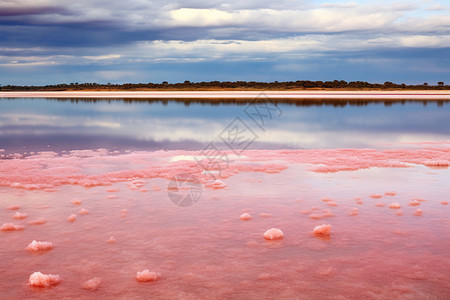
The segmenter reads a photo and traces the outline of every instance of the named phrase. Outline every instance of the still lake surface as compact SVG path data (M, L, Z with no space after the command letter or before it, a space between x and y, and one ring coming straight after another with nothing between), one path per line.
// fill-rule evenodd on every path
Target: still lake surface
M255 104L205 104L183 101L150 101L92 100L4 99L0 100L0 298L5 299L112 299L446 299L450 293L450 205L450 102L363 103L330 102L269 105ZM29 276L35 272L60 276L53 282L43 275L39 287L30 284ZM281 240L266 240L263 235L269 228L280 228L285 236ZM26 249L33 240L52 243L52 249L31 251ZM178 189L168 189L180 173L196 176L184 185L175 180ZM313 234L317 225L331 225L331 234ZM148 269L152 274L148 282L139 281L137 273ZM177 202L175 193L192 202Z

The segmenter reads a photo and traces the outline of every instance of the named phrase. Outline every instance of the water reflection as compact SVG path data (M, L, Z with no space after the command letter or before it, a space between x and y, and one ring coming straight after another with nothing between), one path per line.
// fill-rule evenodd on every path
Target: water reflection
M142 149L148 150L165 149L183 149L192 150L201 149L211 141L220 142L219 135L236 117L240 117L256 134L258 138L249 148L336 148L365 147L378 148L388 143L403 143L423 141L450 141L450 127L448 123L450 116L450 107L447 102L433 101L425 105L422 101L392 100L381 102L370 100L314 100L280 101L279 107L283 112L282 116L269 124L264 132L244 112L244 108L249 104L242 99L229 100L212 99L208 102L201 102L195 99L153 99L149 100L137 99L14 99L0 98L0 147L9 152L38 151L46 149L65 150L93 148Z

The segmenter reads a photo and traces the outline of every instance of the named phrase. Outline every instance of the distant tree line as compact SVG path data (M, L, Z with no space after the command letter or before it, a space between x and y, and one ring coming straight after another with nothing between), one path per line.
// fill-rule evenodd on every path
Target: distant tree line
M131 83L117 84L81 83L59 84L40 86L30 86L10 85L0 86L0 91L56 91L79 90L99 90L103 91L112 90L215 90L219 90L223 89L228 90L270 90L315 89L371 89L384 90L401 89L424 90L449 90L450 86L441 81L434 85L429 85L427 82L419 85L413 85L399 84L391 82L386 82L382 84L376 83L370 83L362 81L355 81L347 82L343 80L325 81L320 81L298 80L299 81L273 82L237 81L233 82L227 81L194 82L186 81L182 83L169 83L165 81L161 83Z

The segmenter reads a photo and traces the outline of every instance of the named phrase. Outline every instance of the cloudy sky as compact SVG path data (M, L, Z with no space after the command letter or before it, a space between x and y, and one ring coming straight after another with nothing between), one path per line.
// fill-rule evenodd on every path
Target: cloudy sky
M362 80L371 82L424 83L434 84L438 81L450 82L450 0L365 1L251 0L230 1L214 0L209 1L191 0L182 1L138 0L118 1L92 0L0 0L0 84L46 84L80 82L118 83L129 82L163 82L230 80L262 81L309 80Z

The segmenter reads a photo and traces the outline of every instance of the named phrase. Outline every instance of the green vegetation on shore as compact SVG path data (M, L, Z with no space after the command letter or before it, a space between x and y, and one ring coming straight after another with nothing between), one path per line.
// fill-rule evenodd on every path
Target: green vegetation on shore
M439 82L435 85L431 85L427 83L416 85L397 84L390 82L386 82L382 84L359 81L346 82L342 80L326 81L315 81L299 80L300 81L277 82L279 81L269 82L240 81L232 82L227 81L223 82L216 81L206 82L194 82L186 81L182 83L170 83L166 82L158 83L133 83L117 84L81 83L59 84L40 86L26 86L12 85L0 86L0 91L62 91L85 90L113 91L124 90L185 90L189 91L202 90L302 90L309 89L313 90L322 89L353 90L450 90L450 85L445 85L444 82Z

